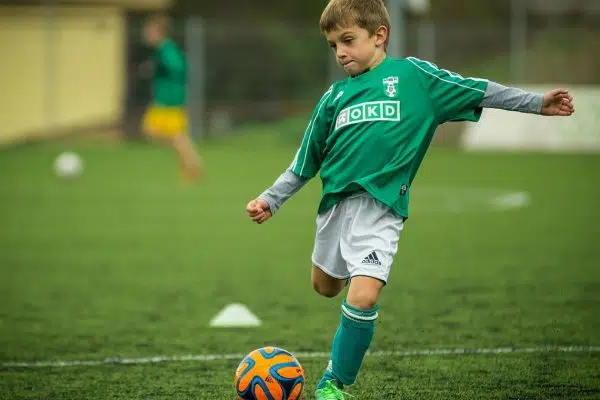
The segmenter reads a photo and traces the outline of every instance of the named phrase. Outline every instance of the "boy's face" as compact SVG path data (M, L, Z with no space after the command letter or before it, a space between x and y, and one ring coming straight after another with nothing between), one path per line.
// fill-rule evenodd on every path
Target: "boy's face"
M384 46L387 39L387 29L382 25L374 35L370 35L367 30L354 25L350 27L340 28L325 34L327 41L334 51L338 63L342 66L346 73L352 76L358 75L377 64L385 54L385 50Z
M143 35L144 41L150 46L155 46L159 45L163 37L163 33L161 28L158 24L154 23L149 23L144 26Z

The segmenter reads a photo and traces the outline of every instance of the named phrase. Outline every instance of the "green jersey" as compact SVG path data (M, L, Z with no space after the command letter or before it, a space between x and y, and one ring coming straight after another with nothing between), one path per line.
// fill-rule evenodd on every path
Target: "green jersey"
M187 69L185 57L183 53L173 41L169 40L164 40L160 45L156 52L154 61L155 65L155 71L152 83L153 95L153 103L160 106L175 107L181 107L186 104L187 74Z
M436 129L440 124L450 121L478 121L482 112L481 104L488 84L486 80L467 78L439 68L431 63L414 58L398 59L387 57L383 62L373 69L355 77L349 77L332 85L322 97L316 106L300 147L290 168L295 174L305 178L312 178L320 171L323 186L319 214L326 211L342 200L359 191L365 191L403 217L407 218L411 184L430 144Z

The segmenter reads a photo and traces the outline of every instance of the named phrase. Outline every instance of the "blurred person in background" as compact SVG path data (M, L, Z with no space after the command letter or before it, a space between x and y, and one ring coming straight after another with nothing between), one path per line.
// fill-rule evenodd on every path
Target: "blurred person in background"
M186 182L194 181L203 175L202 160L192 140L187 131L188 123L186 111L187 95L187 66L185 54L169 36L170 25L169 18L162 14L155 14L148 19L143 30L143 39L151 48L155 49L153 60L145 63L141 66L141 73L152 78L152 101L144 117L143 128L146 134L153 138L169 142L178 155L182 178Z

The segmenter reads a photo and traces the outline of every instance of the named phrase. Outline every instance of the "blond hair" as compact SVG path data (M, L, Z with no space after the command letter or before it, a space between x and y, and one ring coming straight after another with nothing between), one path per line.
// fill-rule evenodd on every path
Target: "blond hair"
M368 31L372 37L382 25L388 29L388 38L385 43L387 47L389 37L389 33L391 29L389 13L386 8L383 0L330 0L323 12L320 19L320 28L322 33L328 33L339 28L345 28L355 25Z

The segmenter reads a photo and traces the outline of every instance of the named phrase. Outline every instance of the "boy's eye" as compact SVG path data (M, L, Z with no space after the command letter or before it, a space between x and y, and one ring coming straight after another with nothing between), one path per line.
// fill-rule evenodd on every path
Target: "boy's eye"
M348 44L352 42L353 40L353 38L344 38L343 41L344 43Z
M334 43L329 43L329 46L333 49L337 48L336 47L336 44Z

